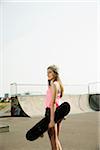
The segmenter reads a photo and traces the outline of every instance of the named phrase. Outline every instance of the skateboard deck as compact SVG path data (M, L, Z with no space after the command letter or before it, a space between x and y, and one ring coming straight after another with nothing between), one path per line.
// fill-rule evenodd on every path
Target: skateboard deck
M35 140L39 137L45 132L47 131L49 122L50 122L50 117L46 116L41 120L37 123L37 124L27 131L26 135L26 139L30 141L31 141ZM63 103L58 107L57 108L55 112L55 119L54 120L56 124L58 122L65 117L70 111L70 107L69 103L65 102Z

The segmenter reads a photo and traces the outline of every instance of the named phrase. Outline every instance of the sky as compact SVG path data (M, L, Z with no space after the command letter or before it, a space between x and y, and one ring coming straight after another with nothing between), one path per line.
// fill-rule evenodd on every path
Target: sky
M1 43L0 58L0 93L1 95L5 93L10 92L10 83L27 84L47 84L47 66L54 64L58 66L61 80L65 84L87 84L91 82L100 82L99 57L100 52L99 49L100 47L99 42L100 38L99 17L100 17L99 12L99 5L96 0L82 1L83 0L77 1L54 1L56 2L50 1L25 1L8 1L1 1L0 7L0 11L1 21L0 26L1 34L0 39Z

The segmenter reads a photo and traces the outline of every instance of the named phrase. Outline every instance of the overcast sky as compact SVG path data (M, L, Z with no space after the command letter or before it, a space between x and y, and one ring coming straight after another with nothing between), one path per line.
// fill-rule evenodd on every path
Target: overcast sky
M98 49L99 49L98 39L100 36L97 34L99 33L98 12L99 11L95 0L85 1L79 0L81 1L66 1L66 3L62 2L44 2L40 3L26 2L8 2L3 1L0 8L1 10L1 38L1 66L1 74L0 93L10 92L9 91L10 84L14 82L19 83L30 83L47 84L47 76L46 69L49 65L54 64L58 66L59 68L61 78L64 84L87 84L90 82L95 82L100 81L99 70L98 72L99 66L99 56L98 58L99 53Z

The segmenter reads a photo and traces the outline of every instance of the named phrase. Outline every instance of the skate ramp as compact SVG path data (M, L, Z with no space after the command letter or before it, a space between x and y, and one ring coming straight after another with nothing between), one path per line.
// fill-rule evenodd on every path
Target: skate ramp
M21 107L21 108L26 115L31 117L36 116L43 116L45 112L44 103L45 96L41 95L42 96L21 96L17 97L19 103ZM88 112L92 112L95 111L91 109L89 103L89 98L88 94L83 94L85 95L66 95L62 98L61 103L65 101L66 101L70 104L71 108L70 114L84 113Z
M67 95L62 98L62 102L65 101L66 101L70 104L71 108L71 110L70 114L84 113L87 112L93 112L93 111L90 107L89 102L88 98L89 100L89 95L88 94L85 94L81 95Z
M36 116L43 116L44 114L44 96L20 96L19 98L18 96L18 101L22 109L25 113L27 115L31 117Z

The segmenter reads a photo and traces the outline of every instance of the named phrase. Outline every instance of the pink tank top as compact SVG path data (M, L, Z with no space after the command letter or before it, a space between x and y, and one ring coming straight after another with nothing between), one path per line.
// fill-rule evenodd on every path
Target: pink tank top
M45 101L45 108L48 108L46 107L51 108L52 94L52 92L49 86L48 88ZM57 93L55 103L57 108L60 104L60 98L61 100L60 96L61 94L60 89L57 89ZM58 83L57 82L57 81L53 82L56 84L56 87Z

